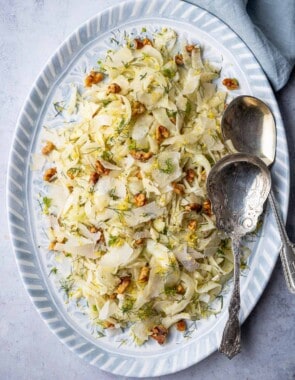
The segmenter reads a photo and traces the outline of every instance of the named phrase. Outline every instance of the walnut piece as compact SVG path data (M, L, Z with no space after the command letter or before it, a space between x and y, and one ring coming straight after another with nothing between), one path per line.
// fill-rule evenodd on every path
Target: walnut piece
M152 41L150 39L146 38L145 37L142 41L142 39L136 38L135 40L134 38L135 49L142 49L144 46L148 45L153 46Z
M178 294L184 294L185 293L185 289L182 284L178 284L176 287L176 290Z
M161 125L157 127L156 132L156 139L158 143L161 143L164 139L169 137L170 135L170 134L169 130L165 127Z
M142 49L144 45L142 40L138 38L134 39L135 50L136 49Z
M47 141L45 145L42 149L42 154L44 155L48 155L54 148L55 150L55 145L52 143L53 142Z
M193 183L194 179L196 176L196 174L194 170L192 169L188 169L188 171L186 173L186 177L185 177L187 181L191 184Z
M173 190L173 192L177 194L178 195L183 195L185 190L185 189L184 185L178 183L172 182Z
M203 211L206 215L211 216L212 214L211 203L209 199L206 199L203 203Z
M96 172L94 172L90 174L89 182L93 185L95 185L97 182L99 178L99 174Z
M86 87L90 87L94 84L96 84L100 82L104 79L104 77L103 73L99 72L91 71L89 75L86 77L84 82L85 86Z
M57 171L56 167L51 168L47 169L44 173L43 178L44 181L48 181L49 182L53 180L55 175L57 172Z
M153 328L152 331L151 337L157 341L161 345L165 343L167 335L168 335L168 329L162 325L158 325Z
M225 78L224 80L223 78L222 84L229 90L235 90L239 88L239 83L237 79L233 78Z
M118 294L122 294L124 293L131 282L131 278L128 276L124 276L126 277L121 278L121 281L116 290L117 295Z
M107 90L107 94L114 93L119 93L121 91L121 87L116 83L113 83L109 85Z
M186 45L185 48L188 53L190 53L196 48L195 45Z
M113 328L116 326L112 323L107 321L104 321L104 328Z
M153 153L151 152L147 152L131 150L130 153L132 157L140 161L146 161L152 157L153 155Z
M144 46L148 45L153 46L153 44L151 40L147 38L144 38L143 40L143 44Z
M182 54L178 54L176 55L175 56L175 63L180 66L184 64L183 56Z
M48 250L54 250L55 249L56 241L51 241L48 247Z
M200 212L202 209L202 205L197 203L192 203L185 206L185 208L186 211L193 211Z
M134 101L131 106L132 110L132 116L135 116L143 114L146 110L146 107L142 103L138 101Z
M190 220L188 224L188 229L192 231L195 231L197 228L198 223L197 220Z
M142 267L139 275L138 282L143 283L147 282L149 278L149 272L150 270L148 266L147 265L143 267Z
M176 325L177 330L182 332L186 330L187 327L186 324L185 320L181 320L177 322Z
M146 201L146 197L144 193L138 193L137 195L136 193L134 200L137 207L141 207L145 205L147 200Z
M108 175L110 173L110 169L105 168L98 159L97 161L96 159L95 166L96 170L98 174L103 175Z
M97 233L98 232L98 228L94 226L90 226L92 227L89 227L89 231L92 233Z

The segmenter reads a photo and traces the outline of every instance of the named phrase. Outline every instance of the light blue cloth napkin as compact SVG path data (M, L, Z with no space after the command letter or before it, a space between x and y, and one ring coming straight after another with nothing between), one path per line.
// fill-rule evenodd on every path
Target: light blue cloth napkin
M295 0L187 0L190 4L195 4L207 10L220 18L233 29L248 46L254 54L271 82L275 90L281 89L287 82L295 63Z

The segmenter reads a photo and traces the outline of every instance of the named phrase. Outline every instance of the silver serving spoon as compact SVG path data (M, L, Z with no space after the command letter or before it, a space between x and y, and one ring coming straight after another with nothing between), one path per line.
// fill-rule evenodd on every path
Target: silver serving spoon
M216 163L211 170L208 176L207 183L207 192L212 205L212 209L216 217L216 222L217 228L224 231L232 240L232 245L234 257L234 287L230 302L228 311L229 315L223 334L220 346L219 351L225 354L230 359L240 352L240 325L239 321L240 299L240 285L239 281L240 265L240 241L243 236L256 228L258 218L263 210L263 206L271 187L271 178L267 166L258 158L254 156L245 154L234 154L225 157Z
M275 158L276 144L276 129L274 117L268 106L260 100L251 96L239 96L232 101L227 107L224 113L221 124L222 133L226 144L232 152L238 152L249 153L257 156L265 162L268 166L272 164ZM290 292L295 293L295 246L288 238L283 220L276 200L272 189L269 196L269 200L277 222L282 243L282 247L280 254L286 282Z

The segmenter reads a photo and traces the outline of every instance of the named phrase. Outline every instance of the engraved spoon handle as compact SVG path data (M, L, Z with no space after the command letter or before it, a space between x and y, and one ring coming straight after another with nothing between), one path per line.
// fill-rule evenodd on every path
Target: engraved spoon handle
M279 231L282 242L282 247L280 253L281 260L283 268L285 278L288 288L291 293L295 293L295 246L289 239L287 235L285 227L281 214L279 210L279 206L275 198L273 191L271 189L269 196L270 203L275 216Z
M229 315L228 320L224 329L219 351L224 354L230 359L232 358L240 352L241 343L240 330L239 316L240 306L240 237L232 237L232 243L234 258L234 287L229 306L228 311Z

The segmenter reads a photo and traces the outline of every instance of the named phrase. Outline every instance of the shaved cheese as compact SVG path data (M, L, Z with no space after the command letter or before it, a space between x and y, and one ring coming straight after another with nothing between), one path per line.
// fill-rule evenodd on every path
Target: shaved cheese
M133 257L134 250L126 243L125 242L122 246L116 247L109 247L108 253L105 254L101 259L99 263L100 266L102 267L117 268L121 266L125 266Z
M106 58L106 62L110 64L112 68L119 68L127 64L131 61L133 60L133 55L131 49L130 49L127 47L121 47L116 53L110 52L108 57Z
M163 214L165 210L157 205L156 202L151 202L144 206L137 208L136 208L131 211L127 213L126 212L125 220L128 226L133 227L137 225L148 221L154 219Z

